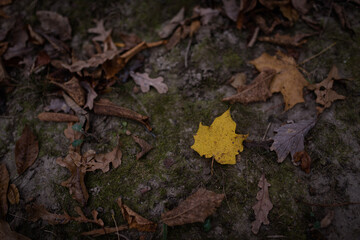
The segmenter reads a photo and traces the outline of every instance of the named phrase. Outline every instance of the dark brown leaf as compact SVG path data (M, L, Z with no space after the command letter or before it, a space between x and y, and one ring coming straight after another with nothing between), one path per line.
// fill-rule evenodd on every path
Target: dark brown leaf
M311 163L311 159L307 152L305 151L301 151L294 154L294 161L295 163L300 162L301 164L301 168L304 172L309 173L310 173Z
M9 187L8 191L7 196L8 199L10 204L14 205L15 204L19 204L20 198L19 192L15 184L10 184Z
M153 130L152 129L149 123L149 118L148 116L144 116L138 113L126 108L122 107L119 106L106 99L100 99L99 101L94 103L94 112L97 114L104 115L108 115L126 118L134 120L141 123L146 126L149 131Z
M290 0L259 0L260 3L267 8L271 10L272 10L276 7L284 6L285 5L289 4Z
M176 27L180 25L184 18L184 13L185 9L183 7L170 21L165 24L164 25L159 32L159 36L162 38L166 38L170 36L176 28Z
M81 233L81 235L88 236L98 237L99 236L104 235L121 231L129 229L127 225L120 225L122 226L114 227L106 227L98 229L97 229L90 231Z
M220 206L222 201L225 196L224 194L217 194L211 191L209 191L203 188L199 188L196 192L180 203L178 207L161 215L161 221L170 226L182 225L184 224L198 222L204 222L207 217L211 215L215 212L216 208Z
M71 219L71 217L65 212L61 215L48 212L44 206L42 205L33 204L29 204L27 205L26 206L26 211L28 215L28 219L31 221L35 222L40 219L41 219L48 222L49 224L53 225L60 224L64 224L68 223Z
M75 77L72 78L72 79L67 82L63 83L59 83L54 81L50 82L60 87L70 95L76 103L80 106L84 106L85 102L85 93L84 89L80 86L79 80Z
M22 133L21 137L16 141L15 150L15 158L17 169L18 174L20 175L29 167L34 163L38 155L39 150L38 143L35 136L32 132L28 126L25 126Z
M256 234L258 233L261 225L262 224L268 225L270 223L267 217L267 216L269 212L273 207L273 205L270 200L269 195L268 187L271 186L267 181L265 177L265 174L263 174L260 179L258 185L261 189L257 194L256 199L259 201L252 207L255 213L255 216L256 220L252 222L252 231L255 235Z
M307 34L301 33L297 34L294 36L285 35L281 35L277 33L273 36L267 36L259 37L258 40L272 43L279 45L290 46L298 47L306 43L308 41L304 38L307 38L314 35L315 34Z
M120 166L122 157L122 153L118 146L113 149L113 151L103 154L96 154L94 150L90 150L83 155L82 159L82 163L87 171L94 171L100 169L104 172L104 173L109 171L110 169L110 163L112 164L113 168L116 168Z
M44 121L61 122L78 122L79 120L79 118L75 115L68 114L62 113L47 112L43 112L39 114L38 115L39 120Z
M135 34L128 34L121 32L119 35L122 40L124 43L126 48L130 48L134 47L143 41Z
M0 219L0 239L3 240L31 240L31 239L14 231L12 231L9 225L6 221Z
M222 99L222 101L228 101L232 103L238 102L246 104L248 103L260 101L264 101L272 95L269 88L270 88L270 84L272 80L276 73L276 71L274 70L268 69L263 71L255 78L251 84L238 88L238 93L235 95Z
M8 60L15 57L20 57L30 52L32 49L31 47L27 47L26 44L29 38L24 26L20 23L17 23L14 29L12 29L11 33L12 39L11 43L3 56L4 60Z
M152 149L154 148L144 140L139 138L140 137L134 136L132 136L135 142L139 144L142 150L140 150L142 151L136 154L136 159L138 160L148 152Z
M43 37L42 37L32 29L31 25L28 24L27 26L30 38L30 40L33 44L37 45L41 45L44 44L44 40L45 41Z
M0 164L0 219L5 219L8 209L7 199L7 195L9 183L9 174L8 172L5 164Z
M302 14L305 15L311 8L311 4L308 3L307 0L291 0L291 2L294 8Z
M0 56L1 56L5 53L7 49L9 44L7 43L9 42L1 42L0 45Z
M155 232L157 227L157 224L146 219L141 216L132 210L126 205L122 203L122 199L119 197L117 200L117 204L118 204L120 208L124 218L128 223L130 229L134 228L140 231Z
M55 12L47 11L37 11L36 14L41 24L42 29L48 34L50 33L56 35L63 41L71 39L71 26L70 26L68 18L61 15Z

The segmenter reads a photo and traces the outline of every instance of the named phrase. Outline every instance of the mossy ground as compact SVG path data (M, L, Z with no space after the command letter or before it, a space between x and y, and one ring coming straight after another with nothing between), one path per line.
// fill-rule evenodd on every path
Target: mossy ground
M348 185L341 182L337 175L343 175L350 183L354 179L347 178L349 170L358 174L359 168L354 159L359 150L360 128L359 104L360 80L359 56L355 54L360 43L358 38L349 38L348 34L341 30L334 18L329 18L326 29L320 38L310 39L301 51L300 61L312 56L336 41L337 45L303 66L308 73L305 77L311 82L318 82L325 78L332 65L336 64L349 79L335 84L336 91L347 96L346 100L337 102L323 114L305 139L305 146L313 160L310 176L302 172L287 159L281 164L276 162L277 158L274 152L255 148L245 149L236 165L214 165L214 175L210 174L211 160L202 158L190 148L199 123L210 125L215 118L231 106L221 102L222 96L236 92L224 84L234 72L245 71L248 76L254 76L253 68L246 62L257 57L264 51L272 53L279 49L275 45L258 43L251 50L245 47L246 34L237 31L227 20L221 17L230 28L226 34L219 30L193 40L189 55L189 68L184 67L184 54L188 42L184 41L167 53L163 48L148 50L150 57L144 67L151 70L151 76L163 76L169 88L168 94L159 94L153 88L149 93L132 94L134 85L132 81L115 85L112 92L103 96L118 104L149 116L154 129L151 133L137 123L119 118L92 116L93 122L91 132L100 136L99 142L86 137L84 147L108 153L120 139L123 157L121 166L106 173L99 171L87 173L85 182L91 196L84 211L88 216L92 209L97 209L106 226L114 226L111 210L115 211L115 217L118 225L125 223L116 201L119 196L132 209L150 220L159 222L161 213L175 207L198 188L203 187L226 196L221 206L211 218L211 232L205 232L201 223L168 228L168 239L264 239L271 235L282 235L290 239L308 239L309 224L324 217L325 211L302 204L301 200L311 201L354 200L354 195L348 191ZM13 94L8 96L8 114L12 119L0 119L4 125L13 127L12 131L1 128L1 137L7 144L0 144L0 158L6 162L11 160L15 140L20 136L23 126L29 123L39 140L40 149L39 158L48 158L53 161L53 172L47 172L49 182L42 183L51 186L53 197L46 201L41 199L48 209L61 213L64 209L71 215L75 214L73 210L77 203L60 183L68 177L68 173L54 162L56 158L67 154L68 141L63 135L66 124L40 122L36 117L46 103L46 93L52 89L44 80L33 76L29 79L19 79L19 87ZM49 1L36 1L25 8L29 23L36 23L35 11L39 9L53 10L68 16L73 27L73 34L80 35L80 39L88 39L87 29L93 25L92 18L107 19L106 26L113 27L114 37L121 31L134 32L147 41L157 40L156 31L164 21L169 19L185 6L187 15L191 15L190 10L198 1L175 1L165 4L161 1L111 1L91 2L78 0L60 4ZM233 104L230 112L237 125L237 132L243 134L249 133L252 140L261 140L270 121L272 130L287 120L299 120L291 118L293 112L283 113L283 104L270 106L271 111L262 111L263 102L249 105ZM72 222L66 225L44 226L40 223L26 224L17 230L28 236L35 236L39 239L81 239L80 233L98 228L94 225ZM254 219L252 207L259 189L257 185L262 172L266 174L270 187L270 197L274 207L269 214L270 225L262 226L257 238L251 232L251 223ZM125 133L125 129L144 139L155 148L140 160L136 160L136 154L141 148ZM336 219L332 230L320 230L325 235L335 232L341 236L354 236L351 228L340 229ZM318 179L324 179L330 190L324 193L317 184ZM305 103L295 109L306 115L312 111ZM161 238L161 225L155 235L143 235L148 238ZM229 34L239 42L236 46L229 44ZM138 238L139 234L134 230L125 233L134 238ZM35 191L21 198L36 197L39 193ZM295 27L300 31L306 26L300 24ZM95 15L85 9L96 8ZM163 161L170 161L174 164L169 167ZM117 239L116 235L109 235L107 239ZM360 28L355 25L355 31L359 34ZM26 186L20 188L20 193L26 190ZM13 209L13 213L20 214L18 209ZM13 172L12 181L18 176ZM309 192L309 188L314 188L315 193ZM33 189L39 189L44 185L38 185ZM311 92L309 99L315 100ZM270 131L268 137L274 136Z

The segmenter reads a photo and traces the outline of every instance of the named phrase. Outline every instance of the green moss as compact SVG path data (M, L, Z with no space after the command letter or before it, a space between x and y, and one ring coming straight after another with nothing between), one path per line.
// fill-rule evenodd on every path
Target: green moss
M223 56L222 60L223 62L223 66L230 71L233 71L239 69L243 64L243 60L238 54L233 51L229 50L228 51L227 50Z

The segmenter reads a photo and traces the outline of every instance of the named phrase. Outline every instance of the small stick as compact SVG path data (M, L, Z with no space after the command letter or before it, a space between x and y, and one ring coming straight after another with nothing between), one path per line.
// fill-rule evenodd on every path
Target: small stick
M270 127L272 123L270 122L268 125L264 135L262 139L264 141L266 137Z
M213 175L214 171L213 167L214 163L214 157L212 157L211 170L211 175Z
M115 214L113 209L111 209L111 215L113 220L115 224L116 229L117 233L116 231L117 235L116 233L118 240L120 240L120 237L118 232L119 232L116 220L115 219L114 214Z
M250 48L253 47L253 46L255 43L257 39L259 32L260 28L258 27L257 26L252 37L250 41L247 46L248 47Z
M333 43L318 53L306 59L302 62L299 64L297 65L302 65L311 60L317 57L322 54L326 51L333 47L335 44L336 46L336 42Z
M184 59L185 57L185 68L189 67L188 66L188 62L187 60L188 58L188 54L191 46L192 40L192 36L189 40L186 50L185 55Z

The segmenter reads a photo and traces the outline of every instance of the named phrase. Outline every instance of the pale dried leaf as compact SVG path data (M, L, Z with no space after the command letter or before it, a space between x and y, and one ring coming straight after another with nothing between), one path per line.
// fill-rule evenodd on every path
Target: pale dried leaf
M270 200L269 195L268 187L271 186L267 181L265 177L265 174L263 174L260 179L258 185L261 189L257 194L256 199L259 201L252 207L254 211L256 220L252 222L252 232L256 235L259 231L261 224L267 225L270 223L267 217L269 212L273 207L273 205Z
M9 182L9 174L5 164L0 164L0 219L5 219L8 209L7 199L7 195Z
M201 16L201 21L202 25L207 25L212 19L214 17L219 15L220 11L216 9L208 8L202 8L198 6L196 6L193 10L194 14L197 15Z
M14 231L12 231L9 225L6 221L0 219L0 239L3 240L31 240L31 239Z
M235 0L223 0L224 9L226 14L232 21L237 22L238 15L240 10L240 8L237 4L237 1Z
M321 220L320 225L321 228L326 228L331 224L334 217L334 210L330 210L326 216Z
M7 194L7 198L8 198L10 204L14 205L15 204L19 204L20 199L20 195L18 189L15 184L10 184L9 187Z
M128 223L130 229L134 228L140 231L155 232L157 227L157 224L146 219L141 216L132 210L126 205L122 203L122 199L119 197L117 200L117 204L118 204L120 208L124 218Z
M85 92L84 90L80 85L79 81L75 76L68 81L64 83L59 83L54 81L50 82L60 87L69 94L76 103L80 106L84 106L85 102Z
M162 38L166 38L170 36L178 25L183 21L184 17L185 8L182 8L172 19L163 26L159 32L159 36Z
M140 150L142 151L136 154L136 159L138 160L148 152L152 149L154 148L144 140L139 138L140 137L134 136L132 136L135 142L139 144L142 150Z
M69 113L70 109L70 107L66 104L64 100L59 98L54 98L56 99L51 99L50 104L43 109L48 112L51 111L58 112L62 111L66 113Z
M196 192L180 203L178 207L161 215L161 221L170 226L182 225L184 224L198 222L204 222L207 217L211 215L215 212L216 208L220 206L222 201L225 196L224 194L217 194L211 191L209 191L203 188L199 188Z
M294 153L300 152L304 150L304 137L315 124L315 119L311 120L304 120L297 122L299 123L294 123L286 124L274 130L278 133L273 138L274 142L270 148L271 151L275 151L277 154L279 163L283 162L289 153L291 154L293 162L294 160Z
M245 88L246 82L246 78L247 78L245 73L238 73L233 76L232 76L228 82L233 87L238 90L239 89L243 89L244 86Z
M96 27L88 29L88 32L91 33L97 34L98 36L92 38L93 41L98 41L103 42L111 35L112 29L108 30L105 30L104 24L104 20L102 19L100 20L94 20L95 24L96 22Z
M81 233L81 235L88 236L98 237L99 236L104 235L121 231L126 230L128 229L128 225L120 225L122 226L112 227L104 227L99 229L95 229L90 231Z
M43 205L32 204L28 204L27 206L26 204L26 211L28 215L28 220L35 222L40 219L41 219L48 222L48 223L52 225L61 224L67 224L71 219L71 218L65 211L63 215L57 214L49 213Z
M42 121L62 122L78 122L79 120L80 119L76 116L71 114L60 113L48 112L43 112L39 114L38 115L38 119Z
M47 11L37 11L36 14L41 24L42 29L48 34L50 33L59 36L60 39L64 41L67 40L71 39L71 26L70 26L68 18L61 15L55 12Z
M268 99L272 94L269 89L270 85L270 84L276 73L275 70L270 69L266 69L260 73L253 81L251 84L238 88L238 93L235 95L225 98L222 99L222 101L228 101L231 103L239 102L245 104L253 102L262 101L266 101L267 97Z
M87 107L91 110L92 110L93 106L94 99L98 96L97 94L92 87L91 87L89 83L85 81L81 81L80 84L85 90L86 88L87 94L87 100L85 106L83 108L85 109Z
M167 84L163 83L163 80L165 80L161 77L154 78L150 78L148 74L146 73L138 73L130 72L131 77L133 78L136 84L140 86L142 92L147 92L150 90L150 86L152 86L160 93L166 93L168 90Z
M16 141L15 148L15 158L17 170L18 174L20 175L29 167L34 163L38 155L39 151L38 141L37 141L35 136L32 132L28 126L25 126L22 133L21 137Z

